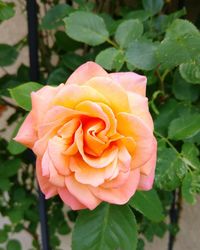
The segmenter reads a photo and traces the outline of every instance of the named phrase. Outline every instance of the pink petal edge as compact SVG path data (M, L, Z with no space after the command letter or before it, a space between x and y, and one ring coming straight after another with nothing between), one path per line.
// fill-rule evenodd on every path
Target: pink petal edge
M74 72L68 79L66 83L67 84L75 84L82 85L89 80L94 77L103 76L108 77L108 73L99 65L91 61L88 61L88 62L84 64L77 68Z
M153 185L155 173L156 163L157 156L157 152L155 152L151 158L146 164L147 165L148 165L152 166L150 174L148 175L141 174L141 175L138 187L139 190L145 190L147 191L151 189Z
M112 73L108 75L116 82L124 88L125 90L137 93L143 96L147 95L146 94L146 85L147 81L146 77L133 72L122 72L118 73Z

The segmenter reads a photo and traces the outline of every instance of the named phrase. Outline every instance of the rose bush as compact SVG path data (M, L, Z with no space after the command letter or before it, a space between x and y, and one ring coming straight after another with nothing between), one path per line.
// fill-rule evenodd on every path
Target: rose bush
M199 53L200 37L198 15L193 12L192 3L187 3L181 10L179 1L149 0L119 1L79 0L65 1L53 0L9 2L0 0L0 24L5 32L11 31L10 25L19 19L8 20L21 11L25 27L24 36L18 39L13 32L9 44L5 44L7 35L2 35L0 46L0 208L0 221L6 221L0 227L0 249L34 249L39 250L43 248L39 228L40 223L48 226L50 248L55 250L66 249L65 240L61 235L67 235L73 228L71 250L117 249L128 250L142 250L157 237L163 238L165 234L169 234L168 248L180 248L179 240L175 241L176 235L179 231L179 221L185 219L180 214L185 202L196 204L200 190L199 148L200 142L199 86L200 82ZM26 28L28 21L25 9L29 9L31 15L38 9L38 51L39 57L38 68L39 74L36 74L36 52L31 51L36 44L32 39L27 39ZM25 146L13 140L21 126L17 139L33 150L37 157L37 176L46 198L54 197L45 201L47 224L40 220L37 204L44 200L42 195L38 195L35 158ZM148 110L145 87L147 77L147 93L151 114L154 121L154 131L158 144L156 170L154 175L156 152L156 142L153 137L153 125ZM28 45L30 49L32 63L25 65L21 61L21 56ZM20 231L31 236L29 245L14 239ZM89 61L94 61L103 68L91 63L84 65L70 77L66 84L61 84L81 65ZM74 209L87 207L92 208L79 211L65 210L65 202ZM33 35L34 25L30 24L29 34ZM196 242L194 237L189 244L195 248ZM38 3L37 8L27 8L30 3L34 5ZM161 249L166 248L166 242L162 241ZM123 204L128 201L125 205L116 205L111 203Z
M145 96L146 88L146 77L131 72L127 73L113 73L109 74L97 64L92 62L87 62L81 66L68 78L67 82L56 87L46 86L35 92L31 92L32 109L22 125L15 139L33 150L37 157L36 168L38 181L42 191L48 199L58 193L62 200L74 210L86 208L93 209L103 201L116 204L125 204L138 189L147 190L151 189L153 182L155 169L157 145L153 132L153 123L148 107L148 101Z

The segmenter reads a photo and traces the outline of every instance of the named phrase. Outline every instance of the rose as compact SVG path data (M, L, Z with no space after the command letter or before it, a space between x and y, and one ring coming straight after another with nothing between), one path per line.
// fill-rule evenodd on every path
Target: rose
M157 146L153 133L153 123L148 108L148 101L145 96L146 78L135 73L116 73L108 74L98 65L92 62L88 62L77 69L69 78L65 84L61 84L57 87L45 86L38 91L31 93L32 109L22 125L15 139L33 150L37 157L36 166L37 177L40 187L46 198L59 194L60 198L73 209L94 208L103 201L116 204L123 204L127 202L137 189L146 190L151 189L153 183L155 167Z

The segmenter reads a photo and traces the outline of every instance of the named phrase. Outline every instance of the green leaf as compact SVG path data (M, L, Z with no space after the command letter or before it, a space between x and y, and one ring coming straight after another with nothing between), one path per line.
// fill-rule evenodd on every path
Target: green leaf
M176 118L177 118L178 112L178 106L179 106L178 102L174 99L170 99L164 104L163 104L159 110L159 114L157 118L156 118L154 122L155 126L155 130L165 135L167 135L168 129L168 127L171 121L172 120Z
M134 195L129 201L129 205L130 205L134 208L140 212L149 219L156 222L162 221L164 218L163 209L162 204L156 191L156 190L153 189L149 191L137 191Z
M147 85L149 86L157 83L158 79L157 80L157 76L156 76L154 71L148 71L150 72L146 72L146 74L145 74L147 78ZM159 93L158 91L157 94L154 94L157 96L161 94L161 93L158 89ZM153 99L153 96L152 97Z
M146 70L150 70L154 69L157 65L157 62L155 54L156 52L157 46L153 43L150 41L142 40L140 41L134 41L128 48L126 52L125 57L128 63L132 64L134 66L139 69Z
M66 32L68 36L77 41L83 42L89 45L95 46L105 42L108 38L109 35L104 22L103 18L95 14L88 12L81 11L77 11L73 13L69 15L70 16L64 19Z
M199 36L195 36L188 34L183 37L172 39L165 39L163 40L158 48L157 55L162 67L167 69L172 68L179 65L183 63L189 62L189 61L194 59L199 53L199 48L200 38Z
M67 68L73 71L78 67L85 62L85 58L84 60L83 56L78 55L73 53L66 53L62 58L62 62L65 66ZM66 77L65 82L67 79Z
M19 187L15 190L14 191L12 195L13 195L13 201L19 203L23 203L23 202L27 203L27 199L28 200L26 196L25 190L21 187Z
M61 245L60 244L60 240L57 235L51 235L50 240L50 245L53 246L53 249L57 249L57 246Z
M20 242L17 240L9 240L6 247L6 250L21 250L22 248Z
M13 88L19 85L20 83L20 82L15 80L14 77L10 77L7 75L6 75L2 77L0 81L0 84L2 84L0 88L0 93L3 97L4 96L10 97L9 90L9 88Z
M182 20L176 19L170 26L167 31L165 38L161 43L158 48L157 53L158 60L160 61L162 68L168 68L166 69L172 68L183 63L186 63L192 61L200 55L199 45L200 43L200 34L194 25L193 25L189 22L185 20Z
M0 243L5 243L3 242L7 241L8 237L8 234L6 230L0 229Z
M62 50L67 51L73 51L79 48L81 44L80 43L73 40L69 37L68 37L66 33L62 31L58 31L55 33L56 43L57 47Z
M0 1L0 21L2 21L12 18L15 14L14 4L12 3L7 3Z
M152 15L156 14L161 11L162 8L164 4L164 1L162 0L142 0L143 6L145 10L150 12Z
M167 226L164 222L156 223L151 222L148 220L147 222L146 220L146 224L144 230L144 232L143 233L146 239L151 242L153 241L154 236L159 236L157 237L163 238L164 235L167 230Z
M24 211L19 207L16 207L18 208L14 208L13 210L7 212L7 215L12 223L16 224L23 220L24 215Z
M52 71L48 78L47 83L50 85L58 85L58 84L66 82L66 81L70 74L62 67L58 68L56 68L56 69Z
M169 128L168 135L170 139L179 140L180 140L192 137L196 135L200 130L200 114L186 114L188 115L183 115L182 117L175 119L171 122Z
M67 4L58 4L54 6L49 10L48 10L44 17L42 18L42 22L40 27L43 29L55 29L61 25L64 24L62 20L65 17L72 11L72 8Z
M185 141L193 143L197 143L195 144L200 145L200 133L199 131L196 135L191 138L185 140Z
M12 176L15 175L20 167L20 163L21 163L20 159L16 158L12 159L10 159L1 163L0 168L0 176L3 177L7 178Z
M196 202L195 192L194 191L192 187L193 179L193 175L191 173L187 173L187 174L183 180L182 187L181 189L183 198L190 204L195 204Z
M182 147L182 149L181 153L184 158L186 164L190 164L188 165L193 166L194 169L199 169L200 171L200 162L198 158L199 154L199 150L198 149L195 145L195 144L189 142L185 142Z
M67 221L63 221L60 225L59 223L58 232L60 235L65 235L69 233L70 233L71 230L69 226L66 222Z
M23 224L22 224L19 222L20 223L16 224L15 223L14 232L16 232L16 233L21 231L25 229L24 228ZM22 222L22 221L21 220L21 222Z
M127 62L126 61L126 66L129 72L130 70L131 72L135 70L137 68L131 64Z
M10 65L14 63L18 56L18 52L15 47L7 44L0 44L0 66L3 67Z
M16 136L19 129L25 118L24 118L20 120L15 128L13 132L12 137L9 143L8 144L7 148L10 153L14 155L17 155L25 151L26 149L26 147L21 144L17 142L12 139L13 138Z
M108 30L110 35L114 35L119 24L120 22L121 24L121 20L114 20L109 14L105 13L100 13L100 16L103 18L106 25L107 30Z
M28 82L30 80L30 76L29 74L30 68L27 66L23 64L21 64L17 71L17 80L20 82Z
M172 14L167 15L163 14L165 15L160 15L156 18L155 19L155 25L156 29L157 29L164 33L169 26L171 25L174 20L183 16L187 14L186 8L184 6L183 8L177 11L172 13Z
M25 204L24 209L25 214L24 216L26 219L31 221L32 222L38 223L39 218L38 217L38 213L37 208L33 209L27 209L27 207L25 203L24 206Z
M178 71L176 71L174 75L172 89L172 91L175 96L178 100L183 100L193 102L197 100L199 96L200 92L198 86L196 86L192 84L187 83L180 75Z
M138 240L137 249L138 250L145 250L145 245L144 240L139 238Z
M32 91L36 91L39 90L42 86L42 85L36 82L29 82L18 86L12 89L9 89L9 91L11 95L12 98L16 101L19 106L28 111L32 110L31 109L31 99L30 95Z
M185 7L183 7L183 8L178 10L174 12L169 15L169 19L172 21L174 21L174 20L184 16L187 14L187 11Z
M181 75L187 82L196 84L200 84L200 60L196 60L188 63L181 64L179 67L179 71Z
M106 49L101 51L97 56L95 60L95 61L103 67L108 70L116 69L117 71L120 70L124 62L124 59L122 51L118 50L114 48L108 48Z
M71 222L75 222L78 215L77 211L71 210L70 209L67 213L67 215L68 217Z
M12 184L9 180L10 179L0 178L0 190L4 191L8 191L10 188Z
M115 34L115 39L120 46L120 47L124 48L128 47L129 44L133 41L137 39L142 35L143 31L143 26L142 22L136 19L134 20L128 20L121 23L118 27Z
M192 35L196 36L194 35L200 36L198 29L192 23L187 20L180 19L175 19L167 30L165 38L171 39L183 37L188 34Z
M170 191L176 188L180 185L181 181L181 179L185 176L187 169L185 164L172 149L163 147L165 148L160 148L158 151L158 157L157 161L156 170L155 182L156 186L162 189Z
M111 250L118 249L135 250L137 245L137 227L134 215L130 209L127 205L121 206L112 205L108 204L102 204L92 211L87 210L81 211L77 219L73 233L72 238L72 250Z
M128 12L128 14L124 17L127 19L138 19L143 22L144 21L146 21L151 15L152 14L148 11L144 10L136 10L134 11Z
M95 4L96 3L85 0L74 0L74 2L78 4L78 8L81 10L91 11L90 12L93 10L94 10L95 6Z

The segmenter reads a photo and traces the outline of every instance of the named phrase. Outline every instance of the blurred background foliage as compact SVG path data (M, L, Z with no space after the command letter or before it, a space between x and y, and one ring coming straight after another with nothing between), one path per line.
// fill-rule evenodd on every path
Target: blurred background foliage
M40 83L30 82L29 67L22 64L17 70L15 74L9 74L5 67L14 64L23 47L27 45L27 36L13 46L6 44L0 44L0 66L4 73L0 80L0 115L10 107L16 111L8 117L6 126L2 128L2 132L15 124L16 128L12 131L14 137L27 112L31 107L29 95L31 91L39 89L43 84L56 85L66 81L67 77L80 65L89 60L95 61L109 71L132 71L146 75L148 79L147 92L150 110L154 119L155 129L155 134L158 140L158 156L154 189L149 192L137 192L126 207L116 208L116 206L111 207L113 214L119 213L116 229L120 227L124 230L129 230L120 214L126 213L132 224L134 237L137 238L136 225L137 220L138 243L134 242L136 250L145 249L145 242L153 240L154 236L163 237L165 233L169 232L169 249L172 249L175 237L179 230L179 217L183 200L191 204L195 204L197 195L200 191L200 168L199 155L200 133L200 87L200 34L198 28L200 24L200 1L144 0L140 1L118 0L75 0L71 1L47 0L39 0L38 5L39 35ZM15 250L22 249L19 240L10 240L10 236L15 232L19 232L24 230L32 236L32 249L41 249L38 230L39 222L37 203L38 197L34 166L29 150L12 140L8 141L0 138L0 216L9 218L9 222L0 229L0 249ZM63 204L57 197L47 201L50 243L53 250L61 249L59 235L68 234L71 230L71 223L77 219L77 212L70 211L66 212ZM97 238L92 238L85 237L85 231L92 234L92 227L105 216L106 203L92 212L84 211L79 215L73 235L72 250L87 249L80 246L88 245L87 250L100 248L93 248L96 241L100 240L104 224L100 224L97 230ZM0 0L0 23L11 18L15 15L15 3ZM113 239L114 245L108 247L105 238L100 249L116 249L116 246L124 250L129 250L122 237L120 244ZM25 1L20 1L22 13L25 15L26 5ZM128 215L130 211L135 214L136 221ZM108 220L112 221L116 218L111 214Z

